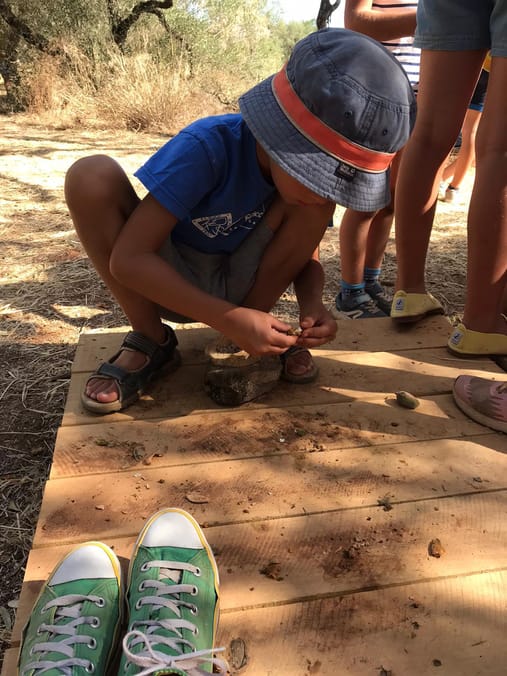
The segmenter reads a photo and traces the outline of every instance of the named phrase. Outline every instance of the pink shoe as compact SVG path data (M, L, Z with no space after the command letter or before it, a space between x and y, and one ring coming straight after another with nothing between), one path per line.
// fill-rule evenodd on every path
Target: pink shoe
M498 431L507 433L507 382L503 382L466 375L462 375L455 380L453 391L454 400L458 407L468 416L475 421Z

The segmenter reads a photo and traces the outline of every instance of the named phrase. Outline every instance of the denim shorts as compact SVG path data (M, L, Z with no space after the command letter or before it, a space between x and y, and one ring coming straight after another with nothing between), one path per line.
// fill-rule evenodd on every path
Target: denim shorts
M174 242L169 237L158 253L167 262L186 280L203 291L215 297L240 305L253 285L260 262L265 250L273 236L273 232L262 219L235 251L231 253L210 254L201 252L184 244ZM179 314L159 305L160 316L170 321L182 323L193 322L197 320Z
M492 56L507 57L507 0L419 0L417 11L417 27L413 45L426 50L458 51L481 50L491 49Z

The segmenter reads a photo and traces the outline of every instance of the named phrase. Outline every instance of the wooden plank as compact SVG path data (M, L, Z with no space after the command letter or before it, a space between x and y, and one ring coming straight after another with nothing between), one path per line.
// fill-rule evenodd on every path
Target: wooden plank
M301 517L267 520L205 528L206 535L216 556L222 583L222 608L226 611L284 604L399 585L507 568L507 490L454 497L422 500L395 505L387 512L379 506L360 509L349 509ZM34 548L29 557L18 617L22 623L43 582L66 550L66 546ZM104 533L97 533L100 539L111 545L122 560L129 557L137 535L137 530L128 538L109 537ZM428 544L435 536L440 539L445 551L440 559L428 555ZM74 539L85 540L90 536L85 532Z
M379 498L388 493L392 501L418 500L445 494L451 495L506 487L507 480L506 436L491 434L484 437L457 440L453 439L382 446L374 449L364 448L312 453L293 453L227 461L214 461L204 464L136 468L129 471L51 480L46 485L34 545L39 546L65 541L132 535L138 531L149 514L169 504L187 509L201 522L213 525L303 514L376 505ZM204 495L203 504L192 503L192 494Z
M485 428L472 421L456 407L450 394L421 399L419 407L413 411L396 405L393 395L380 395L364 401L358 400L331 405L265 409L223 409L213 412L160 420L144 420L110 423L108 417L94 417L96 424L62 427L58 430L50 478L118 471L135 468L155 467L278 454L380 445L437 438L484 434Z
M83 474L93 474L134 468L155 467L270 455L299 452L380 445L469 435L484 434L484 427L472 421L457 408L450 394L421 399L418 408L413 410L402 408L395 403L394 395L373 396L364 402L359 400L330 405L264 409L228 409L176 418L109 423L109 417L95 418L97 424L62 427L58 430L50 475L52 479Z
M504 372L489 359L477 359L472 364L450 356L444 348L388 352L330 352L324 357L318 349L313 352L321 371L316 382L303 386L282 382L271 392L255 401L241 406L242 410L271 407L289 407L308 404L321 405L364 399L399 390L407 390L418 396L428 396L450 392L455 378L462 373L466 362L467 373L484 376L501 378ZM214 403L204 392L205 364L183 367L167 378L156 382L152 390L137 403L123 412L108 415L108 422L172 417L225 409ZM80 400L87 374L81 373L72 377L62 425L95 424L98 416L88 414L82 407Z
M240 672L249 675L303 676L310 673L325 676L368 676L380 674L381 667L395 675L433 676L441 671L446 676L501 676L507 659L505 639L507 571L499 571L335 596L282 606L270 606L241 611L222 611L217 644L226 648L225 655L232 665L231 674L238 674L237 664L231 657L231 640L241 638L246 646L247 662ZM7 650L2 676L11 676L15 671L17 649ZM441 663L441 669L435 666L434 659Z
M279 607L262 608L240 612L222 613L217 645L227 646L226 656L231 659L230 642L240 637L246 644L247 664L239 673L254 676L302 676L314 674L321 676L433 676L440 674L447 676L500 676L505 674L507 659L506 626L507 606L506 601L507 575L506 571L448 579L329 598Z
M3 658L3 663L2 667L1 676L12 676L17 674L17 670L18 648L12 648L5 651Z
M499 676L503 674L507 657L505 644L507 572L501 571L342 595L282 606L269 606L244 611L222 612L217 644L226 648L225 655L231 663L231 674L238 674L238 663L233 661L230 648L231 640L241 638L246 645L247 662L240 673L250 675L303 676L309 674L324 676L368 676L379 674L381 669L402 675L433 676L441 671L446 676ZM18 651L13 649L6 652L2 676L13 676ZM438 660L442 668L437 668L433 660Z
M337 339L323 347L325 351L382 351L421 348L432 348L444 346L447 342L451 324L445 316L436 316L412 326L402 327L397 326L388 318L373 319L374 324L361 322L342 321L338 323ZM72 368L73 373L94 371L102 361L109 359L118 349L125 334L130 327L122 327L115 329L102 329L83 332L80 336ZM181 325L176 326L180 350L187 364L200 363L204 361L203 349L207 342L213 339L217 334L214 330L193 324L185 328Z

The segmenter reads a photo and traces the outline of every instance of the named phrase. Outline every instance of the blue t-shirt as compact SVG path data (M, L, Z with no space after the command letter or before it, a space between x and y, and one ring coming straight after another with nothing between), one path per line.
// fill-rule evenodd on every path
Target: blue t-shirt
M205 118L192 123L158 150L135 174L157 201L179 219L172 233L173 242L181 242L204 253L229 253L235 250L261 219L275 194L275 188L262 174L257 160L255 139L239 113Z

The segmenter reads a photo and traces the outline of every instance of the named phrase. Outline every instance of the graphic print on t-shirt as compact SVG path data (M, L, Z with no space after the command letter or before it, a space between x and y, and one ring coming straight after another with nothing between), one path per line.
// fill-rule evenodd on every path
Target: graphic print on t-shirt
M232 213L224 213L210 216L206 216L192 219L192 224L204 235L208 238L212 239L218 236L228 236L240 229L251 230L258 224L266 210L262 209L244 215L233 223L232 217Z

